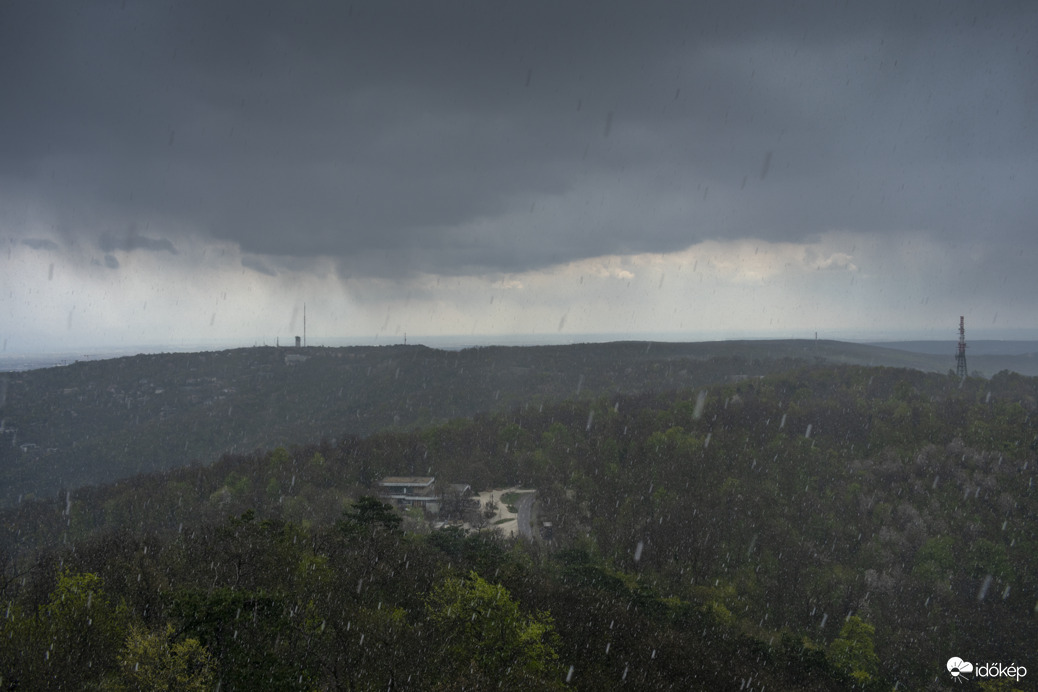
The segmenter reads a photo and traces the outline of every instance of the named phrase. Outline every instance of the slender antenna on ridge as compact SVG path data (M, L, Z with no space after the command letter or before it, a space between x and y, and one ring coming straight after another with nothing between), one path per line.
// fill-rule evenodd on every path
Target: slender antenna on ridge
M303 331L303 347L305 348L307 344L306 337L306 305L304 301Z
M965 379L968 375L968 373L965 350L967 346L965 339L964 322L964 317L960 315L959 336L958 347L956 356L957 368L957 376L961 379Z

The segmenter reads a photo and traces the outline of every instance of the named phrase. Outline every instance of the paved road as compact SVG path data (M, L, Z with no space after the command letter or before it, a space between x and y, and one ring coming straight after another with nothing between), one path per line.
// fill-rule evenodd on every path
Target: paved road
M517 510L517 523L518 529L521 535L531 540L535 538L534 531L530 524L532 519L532 508L535 495L535 491L522 494L516 506Z

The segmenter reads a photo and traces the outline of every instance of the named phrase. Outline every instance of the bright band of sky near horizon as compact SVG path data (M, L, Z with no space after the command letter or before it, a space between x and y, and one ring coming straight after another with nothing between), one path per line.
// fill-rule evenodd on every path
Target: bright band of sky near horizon
M0 114L0 335L6 352L142 345L286 343L301 330L305 302L311 344L326 339L398 341L406 335L685 336L689 339L745 337L914 338L955 340L959 314L973 333L998 338L1038 338L1038 133L1038 7L1029 3L877 3L864 7L809 3L778 11L772 3L740 2L724 8L693 3L500 5L399 2L288 6L280 3L64 4L44 1L0 7L0 90L14 96Z
M957 307L937 287L908 279L918 273L918 256L937 251L921 240L903 242L899 248L865 248L850 234L832 234L813 244L708 241L681 252L594 258L519 274L448 277L421 275L404 280L341 278L330 262L272 276L242 268L234 246L180 254L172 261L149 254L134 255L114 282L109 269L100 265L66 271L59 263L47 263L46 251L18 248L19 259L10 262L30 280L12 282L14 295L41 308L23 313L20 333L42 333L49 346L68 346L66 334L77 334L77 341L93 346L202 344L208 342L287 344L302 331L303 303L308 303L310 344L332 337L398 343L406 334L427 336L608 334L613 336L687 333L690 338L809 337L816 331L845 338L883 338L910 333L920 338L954 339L956 325L935 318L902 328L915 315L942 315ZM997 329L999 316L993 313L989 324L975 326ZM890 330L877 323L880 313L889 316ZM974 302L965 304L975 312L986 308ZM950 270L941 282L955 282ZM8 324L18 327L14 310Z

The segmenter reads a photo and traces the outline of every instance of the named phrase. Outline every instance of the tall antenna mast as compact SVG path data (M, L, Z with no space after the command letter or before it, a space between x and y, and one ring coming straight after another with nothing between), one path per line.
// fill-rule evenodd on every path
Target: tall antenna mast
M957 375L960 379L964 379L968 376L968 372L965 352L967 345L965 340L964 317L960 315L959 338L956 358L957 366Z
M305 348L307 344L306 337L306 305L304 301L303 331L303 347Z

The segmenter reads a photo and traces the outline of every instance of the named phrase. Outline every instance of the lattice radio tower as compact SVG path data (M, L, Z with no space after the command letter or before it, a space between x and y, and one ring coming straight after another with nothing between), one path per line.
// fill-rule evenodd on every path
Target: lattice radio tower
M967 345L965 340L964 317L960 315L959 336L958 347L956 356L957 368L957 376L961 379L968 377L968 372L966 358L966 349Z

